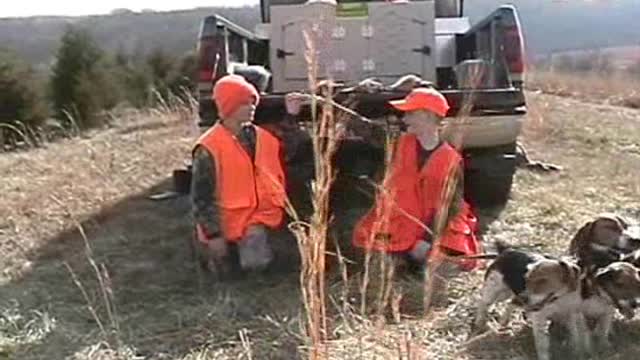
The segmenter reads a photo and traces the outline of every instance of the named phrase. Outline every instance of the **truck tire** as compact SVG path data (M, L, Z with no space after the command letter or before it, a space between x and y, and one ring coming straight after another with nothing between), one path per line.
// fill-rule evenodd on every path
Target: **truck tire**
M472 149L465 151L465 197L468 202L478 209L488 209L504 207L510 198L514 175L517 167L516 156L516 143L511 144L481 149Z

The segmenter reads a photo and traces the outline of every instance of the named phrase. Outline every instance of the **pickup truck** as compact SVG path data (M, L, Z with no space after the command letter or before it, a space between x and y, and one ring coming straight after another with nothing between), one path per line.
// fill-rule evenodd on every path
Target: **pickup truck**
M216 110L211 98L212 87L217 79L226 74L235 73L245 76L263 93L256 115L256 124L274 124L285 117L284 95L292 91L308 91L307 67L304 51L303 30L321 27L326 30L319 57L320 80L328 74L345 89L354 88L365 79L375 79L386 86L378 91L335 92L335 102L355 101L355 110L367 118L385 121L397 115L386 102L404 97L410 89L389 86L410 73L435 86L448 100L452 108L447 116L454 119L464 107L466 120L455 127L463 133L462 151L465 159L465 198L478 208L503 207L508 201L516 168L516 145L526 112L526 104L523 86L525 72L523 35L516 8L510 5L501 6L474 25L464 14L463 0L416 0L410 1L260 0L262 22L251 30L243 28L216 14L207 17L202 20L197 46L199 57L199 124L203 130L216 123ZM372 174L383 165L384 149L365 138L358 140L345 139L336 156L339 170L338 184L350 183L346 179L358 179ZM313 164L311 151L303 146L293 158L302 163ZM351 195L354 190L348 187L336 191Z

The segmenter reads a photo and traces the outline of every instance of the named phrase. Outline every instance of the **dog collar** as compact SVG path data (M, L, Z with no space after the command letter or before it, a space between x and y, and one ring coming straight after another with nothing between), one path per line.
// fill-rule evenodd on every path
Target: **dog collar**
M529 311L533 312L538 311L545 307L547 305L555 301L560 297L554 293L551 293L548 295L541 301L536 304L532 304L527 307Z

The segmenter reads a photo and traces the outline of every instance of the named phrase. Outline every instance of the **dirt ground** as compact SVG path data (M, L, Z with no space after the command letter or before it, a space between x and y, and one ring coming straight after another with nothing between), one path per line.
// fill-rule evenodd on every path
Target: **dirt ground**
M0 359L298 359L304 351L299 322L301 310L297 274L293 273L246 279L233 284L207 284L200 289L186 243L190 235L188 198L150 201L148 195L170 189L170 170L183 166L192 138L188 126L170 114L147 114L124 119L110 129L27 152L0 155L0 253ZM483 237L488 242L498 239L561 254L579 225L600 212L617 212L640 220L640 111L533 93L528 93L529 113L523 140L533 158L563 166L561 173L540 173L518 170L512 200ZM449 285L449 300L441 301L433 314L425 320L414 306L403 304L403 321L380 326L373 321L336 318L336 329L328 346L332 359L528 359L534 356L531 332L518 313L508 327L469 341L468 337L471 315L481 282L481 271L456 277ZM615 323L615 353L602 354L601 359L635 359L640 355L640 324L636 321ZM406 303L419 299L421 283L417 280L405 280ZM560 358L564 345L554 347L555 358ZM331 286L338 294L340 283Z

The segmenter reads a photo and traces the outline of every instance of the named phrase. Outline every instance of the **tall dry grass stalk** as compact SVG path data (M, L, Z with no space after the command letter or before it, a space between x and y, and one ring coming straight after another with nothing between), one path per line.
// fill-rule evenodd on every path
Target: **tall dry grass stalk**
M98 327L103 337L103 341L116 351L124 347L122 340L120 325L115 304L115 299L112 282L106 267L102 264L97 263L87 235L82 225L77 218L61 200L52 194L51 199L59 205L65 211L67 216L72 220L77 230L83 239L85 247L85 257L93 270L97 281L104 308L106 309L106 321L102 319L97 310L97 306L91 299L85 287L76 273L68 262L64 263L74 283L78 288L82 295L87 305L87 307ZM109 326L104 325L109 323Z
M384 301L386 298L385 294L389 293L391 289L393 277L393 264L387 256L374 256L374 252L366 250L364 262L364 271L361 278L360 295L360 312L361 316L366 316L367 312L367 303L372 265L372 260L377 260L379 265L379 274L380 285L378 289L377 304L377 314L381 315L385 307ZM388 191L388 185L391 179L392 170L390 166L393 155L393 148L394 140L389 132L387 131L385 145L385 169L381 187L374 183L373 184L382 194L381 206L376 206L376 218L379 219L373 226L369 241L372 243L379 240L374 236L387 226L390 219L391 211L395 208L394 203L395 194Z
M46 141L48 135L45 131L38 127L35 128L20 121L12 121L14 122L0 123L0 152L9 151L19 148L33 149L42 146Z
M307 327L313 346L310 356L311 360L325 357L322 349L327 339L326 286L325 282L327 237L330 220L330 192L335 176L332 160L337 148L339 135L333 112L333 104L329 102L323 103L319 110L317 101L314 96L311 101L312 123L312 137L314 153L315 178L312 184L312 200L314 212L311 216L306 241L300 242L302 255L305 259L301 279L301 285L308 318ZM318 88L319 66L318 62L320 49L316 47L317 39L324 34L317 32L306 31L303 33L306 47L305 57L308 65L309 92L316 95ZM330 97L333 90L331 80L325 90L325 97Z
M301 260L300 284L306 320L303 326L310 342L309 359L322 359L326 357L325 347L328 331L326 296L326 267L327 239L329 235L330 211L330 190L335 177L335 170L332 165L332 159L337 150L339 140L341 133L333 113L333 101L318 102L318 97L310 95L312 120L311 137L313 142L315 175L311 186L313 213L308 221L303 221L288 198L286 202L286 211L293 219L289 227L297 239ZM309 93L316 94L319 88L318 79L319 75L317 39L323 35L317 29L312 32L307 30L303 32L306 47L305 56L308 66ZM330 81L326 89L323 98L330 98L333 90Z
M252 360L253 358L253 353L252 348L251 341L249 337L247 329L243 329L239 331L239 335L244 355L244 356L248 360Z
M327 241L331 219L329 199L332 186L336 173L332 161L343 133L338 120L334 114L334 109L368 123L372 121L341 105L334 103L331 99L333 89L331 79L322 88L324 96L316 96L320 87L319 80L319 49L317 45L323 34L319 33L321 27L315 27L313 31L303 30L303 36L306 48L305 55L308 67L308 80L311 104L312 125L311 131L314 153L315 176L312 185L312 196L313 212L308 222L301 220L288 198L286 205L287 212L294 220L289 227L297 238L301 260L300 283L306 320L303 328L310 342L309 359L326 359L325 347L329 331L326 301L326 269ZM365 255L365 261L360 290L361 300L360 309L361 315L366 316L368 305L367 301L372 267L376 267L378 278L377 292L374 296L376 314L382 316L390 304L395 318L399 320L399 303L403 294L394 288L395 262L383 253L376 256L369 250ZM388 190L393 170L390 165L392 160L395 138L387 130L385 168L382 183L374 185L382 199L382 206L377 207L379 221L374 226L373 234L387 226L392 210L403 212L394 201L395 195ZM411 218L424 228L426 232L433 235L434 247L439 247L440 235L444 229L458 179L458 168L451 167L443 199L444 206L438 213L431 229L419 219ZM454 134L454 144L459 150L463 141L460 131L470 114L473 107L473 96L468 96L456 121L450 121L448 125L459 125ZM443 256L429 260L424 285L425 311L429 311L433 282L431 276L444 260ZM350 311L348 301L348 278L345 262L338 246L337 255L342 271L342 279L344 283L342 311L343 317ZM371 264L376 259L378 264Z
M16 135L30 147L34 146L33 145L30 140L28 135L23 131L18 128L18 127L11 124L5 123L0 123L0 150L4 149L4 138L3 134L4 129L16 134Z

